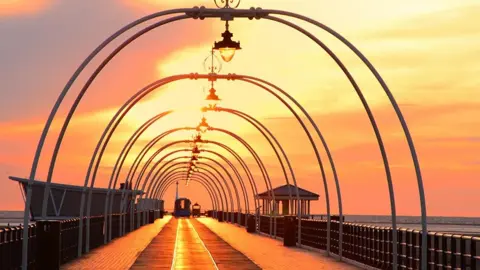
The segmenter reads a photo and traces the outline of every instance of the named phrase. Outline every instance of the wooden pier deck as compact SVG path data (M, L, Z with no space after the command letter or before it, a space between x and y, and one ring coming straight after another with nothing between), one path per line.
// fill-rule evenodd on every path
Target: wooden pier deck
M218 269L222 270L239 269L332 269L359 269L343 262L339 262L320 253L299 248L286 248L280 241L256 234L250 234L246 232L245 228L226 223L222 223L210 218L188 219L167 217L162 220L158 220L153 224L147 225L108 244L95 250L81 258L63 266L62 269Z

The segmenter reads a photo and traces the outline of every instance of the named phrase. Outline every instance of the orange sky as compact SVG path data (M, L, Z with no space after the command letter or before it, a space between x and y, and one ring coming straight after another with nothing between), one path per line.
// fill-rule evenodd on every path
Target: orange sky
M480 149L480 99L477 94L479 86L480 36L479 5L477 1L404 1L397 3L374 0L358 2L350 1L245 1L240 7L260 6L264 8L284 9L304 14L323 22L344 35L368 57L381 73L400 104L416 143L424 179L429 215L460 216L479 216L478 203L480 161L476 154ZM0 18L7 22L1 30L12 37L0 51L0 80L7 82L7 88L0 89L0 173L4 187L0 192L0 209L21 209L23 204L18 187L7 179L8 175L27 176L37 141L47 115L60 90L83 58L110 33L136 18L154 11L181 6L211 5L210 1L124 1L95 5L94 1L72 4L44 1L35 1L35 13L26 0L0 4ZM235 40L240 40L243 48L230 63L223 65L222 73L233 73L257 76L272 82L288 91L309 111L324 134L334 156L340 177L345 214L389 214L388 193L380 156L371 127L358 99L342 72L314 43L291 29L268 21L251 21L238 19L230 24ZM54 182L83 184L87 164L100 134L117 107L142 87L156 79L180 73L203 72L202 62L214 40L219 40L224 25L216 20L188 21L158 29L134 43L109 65L94 83L82 102L65 139L54 175ZM325 212L324 192L313 151L299 125L281 103L271 96L246 83L221 81L215 86L224 106L247 112L262 121L278 138L290 158L300 185L322 196L313 206L314 212ZM333 49L351 70L364 92L373 109L386 143L393 174L398 214L419 215L417 186L412 164L401 128L382 90L358 59L342 45L321 31L307 27ZM145 101L129 113L107 150L97 182L99 187L106 186L111 168L122 146L137 127L155 114L171 108L181 109L152 126L132 152L132 159L149 139L168 129L186 125L196 125L202 116L198 110L209 84L203 81L184 81L175 83L148 96ZM206 115L212 126L231 130L245 138L261 156L275 185L285 183L274 153L258 132L235 116L211 113ZM209 131L203 138L223 141L239 152L251 166L261 191L266 189L253 160L239 143L224 135ZM181 185L181 193L204 205L209 205L205 191L195 182L187 187ZM43 154L38 179L44 179L55 136L50 136ZM61 109L61 119L86 78L84 74ZM76 21L71 17L79 7L92 13L90 22ZM337 211L334 185L331 172L327 169L333 212ZM177 133L166 140L187 139L189 134ZM173 197L173 188L166 193L168 205ZM51 135L56 135L59 129L57 121ZM51 30L52 21L58 27Z

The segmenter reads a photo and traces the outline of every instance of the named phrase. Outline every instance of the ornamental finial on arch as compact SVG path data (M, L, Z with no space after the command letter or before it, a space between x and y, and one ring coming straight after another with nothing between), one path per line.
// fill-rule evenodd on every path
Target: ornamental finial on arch
M240 4L241 0L214 0L215 5L219 8L230 8L234 9L238 7Z

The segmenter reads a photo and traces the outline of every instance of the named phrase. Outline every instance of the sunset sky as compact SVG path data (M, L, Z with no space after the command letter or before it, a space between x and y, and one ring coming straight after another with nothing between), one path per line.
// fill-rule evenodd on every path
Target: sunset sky
M368 57L386 81L404 113L417 148L426 190L428 216L480 216L480 95L480 4L477 0L367 1L243 0L240 8L257 7L288 10L314 18L344 35ZM22 210L23 202L19 187L7 176L28 176L37 142L46 119L60 91L83 59L110 34L137 18L157 11L179 7L214 6L211 0L101 0L68 1L52 0L0 0L0 166L0 210ZM389 214L390 208L384 170L372 128L357 96L345 76L325 52L308 38L285 26L266 20L237 19L229 24L234 40L240 40L242 48L230 63L224 63L221 74L234 73L260 77L285 89L305 107L322 131L332 151L340 179L345 214ZM152 31L131 44L109 64L89 89L74 117L63 144L54 174L54 182L82 185L84 181L87 165L101 133L119 106L144 86L163 77L184 73L204 72L203 62L213 44L224 30L224 23L215 18L202 21L185 20ZM324 189L314 153L301 127L289 111L274 97L254 86L240 82L220 81L215 86L222 102L219 106L244 111L262 121L277 137L291 160L299 185L321 195L320 200L312 205L314 213L325 213ZM203 116L199 109L209 87L207 81L178 81L149 95L127 115L107 149L96 183L97 187L106 187L113 165L121 149L136 128L155 115L169 109L178 110L154 124L134 147L122 174L124 178L131 162L147 142L157 135L171 128L196 125ZM383 91L364 65L345 46L317 28L301 23L330 47L350 69L371 105L385 141L391 166L399 215L419 215L418 190L412 162L401 127ZM275 186L285 183L279 164L271 148L259 132L238 117L223 113L207 113L209 125L236 132L252 145L264 161ZM44 181L59 127L74 98L96 66L121 42L117 40L88 67L74 86L62 106L44 149L37 178ZM250 164L260 191L266 190L260 171L245 148L228 136L209 131L203 138L224 142L236 150ZM210 208L206 192L198 183L180 185L181 195ZM327 169L332 212L337 212L336 193L331 171ZM191 132L177 132L157 144L157 148L169 141L191 138ZM167 209L175 196L171 187L166 194ZM320 148L323 160L327 163L325 152Z

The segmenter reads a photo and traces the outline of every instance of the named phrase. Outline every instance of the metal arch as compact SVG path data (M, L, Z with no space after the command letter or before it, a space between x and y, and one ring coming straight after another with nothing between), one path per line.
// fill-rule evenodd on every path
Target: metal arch
M297 184L295 175L288 158L283 148L274 135L270 131L268 128L255 118L250 115L243 112L237 110L218 107L216 107L214 111L227 112L233 114L242 118L254 126L257 130L261 132L262 134L267 140L273 149L279 161L286 180L287 184L290 184L288 178L285 167L279 154L276 148L273 144L269 137L265 133L265 132L272 138L276 145L280 150L286 162L291 174L294 185L298 187ZM297 211L298 223L298 235L301 235L301 216L299 211ZM297 188L295 194L298 202L300 199L299 192ZM289 190L289 196L291 202L292 200L292 196L290 188Z
M212 180L215 180L219 185L222 191L225 198L225 209L227 213L230 208L229 207L229 202L231 208L233 201L229 193L227 197L227 191L226 193L224 187L220 181L210 170L206 169L203 170L206 172L201 172L200 171L198 175L210 180L210 181L215 182ZM167 173L163 179L159 179L158 182L162 182L166 179L173 177L175 175L182 174L186 172L185 167L179 167L174 169L173 169ZM152 194L151 198L156 197L154 196L157 196ZM188 163L184 163L182 164L186 164ZM230 203L229 201L230 198Z
M207 185L204 181L199 178L192 178L191 180L199 183L204 186L204 187L207 191L209 194L211 200L212 206L214 209L215 210L217 209L216 205L216 201L214 200L214 196L212 193L213 191ZM168 189L168 187L169 187L174 183L180 180L180 181L185 179L185 177L178 176L178 177L173 178L169 179L168 183L166 184ZM160 198L162 198L161 196Z
M186 180L185 174L182 178L182 176L177 176L169 179L165 179L165 183L164 188L161 193L158 194L158 198L163 198L163 196L166 191L171 184L172 183L175 181L179 181ZM196 179L201 179L202 183L204 179L192 177L191 180L193 181ZM212 203L212 207L214 207L214 203Z
M137 187L140 182L143 175L146 169L154 158L164 149L174 144L170 143L155 152L144 165L141 174L140 174L135 186ZM257 164L258 164L262 172L266 170L263 164L263 163L254 150L244 140L240 142L245 145L249 150L255 158L255 154L256 155L256 159L258 158ZM167 135L172 133L183 129L186 130L192 129L194 128L189 128L185 127L187 128L179 128L170 130L163 133L153 140L151 141L158 141L157 138L163 138L163 134ZM268 184L269 182L271 187L271 185L270 178L265 178L266 184L268 189ZM239 138L241 139L237 134L235 138L238 140ZM145 181L142 190L144 190L146 182ZM148 146L149 147L153 146L153 143ZM150 190L150 188L151 184L150 183L148 190ZM149 149L143 152L146 153Z
M200 183L206 188L210 196L212 203L212 209L216 211L217 209L215 200L213 198L212 192L209 188L207 189L206 183L200 178L192 177L191 180L192 181ZM180 180L185 180L185 177L181 178L182 177L178 177L170 179L166 182L166 184L164 192L174 183ZM163 197L164 193L161 193L159 197L161 200Z
M233 150L227 146L223 145L217 145L228 151L233 155L242 166L244 168L248 178L249 178L252 191L252 192L255 197L257 193L256 188L256 183L251 179L250 178L251 173L247 166L244 167L244 161ZM171 152L172 154L175 153L183 151L188 151L191 149L182 149ZM161 162L164 158L168 156L169 155L164 155L161 159L157 161L157 163ZM216 153L217 155L221 155L216 152L209 150L200 150L202 151L206 151ZM158 172L157 173L154 177L154 179L158 177L157 176ZM225 161L227 161L231 163L228 159L225 158ZM256 207L258 205L257 204L255 200L254 201ZM231 167L236 170L235 166ZM241 179L243 185L245 186L245 185ZM249 205L248 202L247 205ZM150 190L150 185L149 188Z
M161 152L165 149L171 146L182 143L187 143L192 142L189 140L178 140L180 141L176 141L168 143L160 148L152 155L150 157L143 166L135 182L135 189L139 188L143 178L149 166L158 155ZM164 132L155 138L156 142L170 134L171 134L177 131L186 130L183 128L175 128ZM142 190L144 190L144 188L148 179L146 179L143 183ZM145 154L151 149L146 147L145 146L146 152L145 150ZM134 181L134 174L132 174L132 178L131 181ZM153 146L153 143L150 145Z
M211 185L212 190L215 190L213 187L215 187L218 194L217 200L217 204L218 208L222 207L221 208L222 211L226 211L225 210L223 202L222 194L216 183L208 175L202 173L194 176L200 179L201 179L210 185ZM183 175L184 171L177 171L177 172L171 175L167 178L165 178L165 181L169 180L173 178L177 178L184 177ZM226 195L225 192L223 195L224 195L226 199ZM219 201L218 199L219 197L220 199Z
M228 186L227 182L225 179L223 175L218 169L211 165L207 163L203 162L197 162L197 164L202 165L202 164L206 166L207 168L211 169L216 173L218 174L225 184L227 186ZM240 202L240 198L238 195L238 190L236 186L237 185L233 185L237 200L236 199L237 205L237 209L238 211L240 207L241 209ZM235 209L236 208L232 207L231 221L233 222L234 218L233 215L233 211L234 213ZM202 169L206 169L203 167L198 167L198 168ZM218 165L221 167L224 169L225 169L222 165ZM227 175L229 175L228 173L227 171ZM233 183L233 178L232 181Z
M158 87L166 83L187 78L193 79L204 78L209 78L212 76L211 74L207 75L189 74L191 75L182 75L172 76L162 80L156 82L149 85L141 90L128 101L127 102L112 119L109 125L115 120L123 109L127 106L127 104L134 100L134 103L130 105L126 112L123 113L123 114L117 122L117 126L121 120L128 110L145 95L154 90L149 88L154 87L154 86ZM96 172L98 168L99 160L101 159L102 153L101 153L99 158L97 162L96 168L94 172L94 176L92 178L92 182L91 186L93 187ZM230 79L233 75L224 76L220 76L216 75L215 77L226 79ZM90 173L91 167L93 163L91 163L89 169L87 173L87 177L86 182L88 182L88 176ZM87 219L87 235L89 231L89 219ZM81 209L83 209L83 206L84 196L82 196ZM91 202L91 191L90 189L89 198L89 202ZM110 131L110 135L113 133L114 129ZM88 205L87 212L88 212L90 208Z
M138 168L144 156L146 155L153 145L161 139L170 134L176 131L180 131L184 128L175 128L164 132L156 137L145 146L140 153L136 158L134 162L130 168L127 178L128 180L129 178L132 183L134 181L135 175ZM145 171L145 170L144 166L141 170L137 179L142 178ZM139 189L140 182L136 180L135 185L135 189ZM146 162L151 162L151 158Z
M262 161L254 149L243 139L234 133L227 130L216 128L211 128L208 130L219 131L225 133L229 135L242 143L250 152L254 158L261 166L259 165L262 169L263 168L262 172L263 176L266 181L267 191L269 194L269 196L273 198L273 201L275 201L275 194L272 192L273 188L271 182L271 180L265 167ZM274 210L273 228L274 234L272 234L271 229L272 231L271 225L272 227L272 218L270 215L270 235L276 235L276 217L275 219L276 214ZM298 236L298 241L301 242L301 235ZM208 140L204 140L204 142L208 143L209 141Z
M393 233L392 242L397 243L396 207L393 185L387 154L384 145L383 140L374 116L360 88L351 74L343 63L331 49L309 32L295 24L279 18L271 16L266 16L265 18L287 25L302 33L311 39L321 47L336 63L344 73L350 82L358 96L366 112L375 134L384 165L384 169L386 175L390 201L392 221L392 235ZM393 268L397 269L397 245L394 243L392 251L394 259L393 260ZM313 120L303 108L294 100L293 101L299 106L317 131L317 135L319 133L318 129ZM342 258L342 251L340 248L339 253L340 258ZM276 87L267 82L264 82L272 87ZM286 92L284 94L291 99ZM331 157L328 150L329 160ZM340 233L340 238L342 234Z
M110 179L108 186L107 194L105 204L105 216L104 223L107 224L107 214L112 212L113 202L113 198L116 193L116 189L114 189L117 183L117 181L124 163L131 149L140 136L145 132L145 130L158 120L169 114L173 112L173 110L168 110L157 115L153 117L146 122L139 128L137 129L124 146L114 166ZM120 207L122 207L122 203L124 202L125 192L125 188L121 192L121 203ZM111 202L109 206L109 195L112 190L113 186L113 194L111 196ZM107 239L107 235L105 233L105 243ZM108 207L110 207L110 211L108 213ZM121 227L122 223L120 225L121 231L123 231Z
M120 206L120 212L123 212L126 202L126 196L125 198L124 194L122 189L122 196ZM110 212L105 211L105 220L107 216L112 214L113 199L110 204L109 211ZM109 234L108 239L110 242L111 238L111 232L112 222L111 219L108 223L109 229ZM181 151L174 151L163 157L162 156L162 160L167 157L173 154L180 152ZM123 221L121 220L119 220L120 224L121 231L122 231ZM107 240L107 236L105 233L105 241ZM129 182L128 181L128 177L126 181L125 183ZM124 156L123 160L127 157L125 156ZM148 178L150 175L149 173Z
M129 110L142 98L149 93L148 89L157 84L149 84L130 98L117 112L109 123L97 145L91 159L87 172L83 190L82 193L80 205L80 213L83 214L83 210L85 206L85 192L86 192L90 176L98 150L101 149L98 159L93 170L92 180L90 186L93 187L95 182L96 174L102 157L107 144L113 133L120 122ZM89 252L89 244L90 218L89 220L91 206L92 190L89 189L87 205L86 234L86 251ZM184 75L179 76L172 76L158 81L158 86L187 77ZM79 226L79 244L78 251L80 257L82 243L83 219L81 219ZM101 147L101 143L106 135L106 143ZM114 120L119 116L120 120L113 124ZM109 131L109 130L112 123L114 128ZM125 107L127 109L122 113L121 113ZM44 205L46 202L44 197L44 199Z
M215 202L211 193L211 190L208 188L207 187L205 183L196 179L191 179L191 180L199 183L202 184L207 191L210 197L212 205L212 207L215 207ZM171 184L175 183L176 182L181 181L185 179L185 177L181 178L182 177L178 177L176 178L170 179L168 183L167 184L167 188L171 186Z
M251 184L252 188L254 194L258 194L256 183L253 179L252 175L248 167L241 157L234 151L230 148L224 144L220 144L218 145L230 152L239 162L242 166L246 172ZM153 145L155 143L166 134L167 134L171 133L168 131L158 136L153 140L143 149L141 154L137 157L136 161L138 161L137 164L138 165L145 154ZM175 131L179 130L181 129L174 129L170 131ZM256 206L258 201L254 201ZM151 183L149 186L149 190L151 188L150 187ZM137 187L138 185L138 181L136 185ZM142 190L146 188L144 186ZM132 170L130 170L129 175L131 171ZM140 157L140 159L137 158Z
M145 33L158 27L166 24L180 20L187 19L188 17L184 15L180 15L182 16L177 16L166 19L148 27L142 30L124 42L111 53L99 66L90 77L81 90L70 109L59 134L52 156L49 169L47 176L47 183L45 187L45 195L49 190L49 184L52 178L56 160L59 151L67 128L71 119L83 96L86 92L89 87L96 77L117 53L119 52L138 37ZM42 216L46 216L47 206L44 194L44 201L42 207ZM104 136L103 135L101 139L102 141ZM87 241L89 240L87 236Z
M25 212L27 212L29 208L31 197L31 184L35 176L36 169L45 138L51 123L59 106L70 87L86 65L90 62L93 57L105 47L109 43L124 32L142 22L167 14L179 13L185 11L188 16L195 18L216 17L220 16L223 14L228 14L233 17L240 17L259 18L264 17L269 13L273 13L295 17L314 24L322 28L339 39L358 55L375 76L386 92L395 110L400 121L409 145L416 172L419 189L422 213L422 230L423 228L422 242L426 242L426 210L424 194L420 168L412 139L405 121L397 104L385 83L373 66L350 42L334 31L320 23L303 16L288 12L282 11L253 9L249 10L239 10L239 12L235 12L227 10L226 12L217 12L202 7L201 9L196 8L192 9L173 10L156 13L137 20L116 32L97 48L82 64L71 78L62 92L50 114L49 119L43 131L36 153L32 167L32 171L27 191L27 196ZM22 264L25 269L26 266L27 240L25 239L23 247L23 255ZM24 224L29 221L26 213L24 217ZM421 253L426 253L425 244ZM426 262L422 262L422 268L426 267ZM207 11L214 14L215 16L207 14Z
M241 185L243 193L244 193L244 197L246 209L246 213L249 213L249 205L248 194L246 191L245 185L242 178L239 173L238 171L232 163L222 155L214 151L208 150L200 150L203 152L207 152L212 153L218 156L224 160L231 168L234 172ZM189 149L183 149L171 152L172 153L174 153L184 151L189 151ZM162 159L157 162L154 167L164 159L164 157L169 156L167 155L163 157L162 158ZM217 161L210 159L211 160L215 163ZM161 167L157 172L161 171ZM155 174L154 179L157 178ZM156 192L153 193L156 194ZM152 195L155 196L157 195Z
M138 183L136 185L140 182L143 175L143 174L152 161L165 147L166 146L164 146L153 154L146 163L145 163L141 173L136 183ZM194 130L194 128L186 127L184 128L180 128L170 131L170 130L163 133L163 134L167 134L165 136L172 133L176 131L183 130ZM263 163L259 163L260 169L263 170L261 169L265 170ZM153 143L152 143L149 147L153 146ZM157 141L158 141L156 137L154 140ZM237 141L239 137L239 136L237 135L238 136ZM145 151L145 152L146 153L148 150ZM160 137L163 138L163 137L164 136ZM170 146L170 145L171 144L167 145ZM148 180L147 178L146 182ZM263 169L262 167L263 165Z
M198 172L194 177L200 178L201 179L208 183L212 184L213 183L216 188L218 192L221 203L221 210L225 212L225 207L223 203L222 193L218 187L215 181L208 175L202 172ZM185 171L181 171L175 170L176 172L167 177L164 178L164 181L168 181L166 180L176 177L181 177L183 173L187 172ZM224 197L227 202L227 196L224 190L222 189Z
M310 23L322 29L330 34L340 41L358 56L367 67L381 86L388 98L398 118L403 130L406 139L409 146L409 150L411 154L416 175L420 202L422 225L422 234L421 269L427 269L427 256L428 250L427 245L428 241L427 237L428 233L427 228L427 215L425 195L420 165L412 137L405 119L397 102L386 83L371 62L350 42L344 37L337 32L325 25L317 21L301 15L284 11L275 11L276 14L283 15L299 19ZM394 245L393 266L395 270L397 267L396 245ZM269 17L276 18L271 16L266 16L267 20ZM392 220L395 218L392 213ZM392 222L392 227L394 227L393 220Z
M90 189L89 195L89 199L87 205L87 214L88 216L90 212L91 200L91 191ZM187 141L178 141L174 143L170 143L165 146L165 148L172 145L183 142L189 142ZM88 221L89 221L87 218L87 230L86 232L88 236L89 234L89 225ZM89 243L87 240L86 242L86 247L88 250L89 245ZM91 185L93 186L95 178L92 178L92 182ZM137 190L138 185L136 183L134 190ZM132 198L135 198L136 194L132 194ZM109 223L109 227L111 228L111 220ZM131 215L132 221L133 219L133 215ZM101 153L101 156L98 158L101 159L102 155ZM141 189L144 190L145 186L144 184L144 187ZM132 184L133 179L130 181ZM125 200L123 200L123 203L125 203ZM109 236L109 239L111 239L111 236ZM81 205L82 206L83 206L82 202ZM96 167L95 172L97 169ZM127 180L128 182L128 177ZM133 212L133 207L132 210Z
M227 182L223 179L223 175L213 166L207 163L201 162L197 162L197 164L202 165L202 164L206 166L207 168L206 168L202 166L197 166L197 168L201 169L207 171L205 170L211 169L220 176L224 181L225 185L227 185ZM150 196L154 197L158 197L159 191L161 195L161 191L165 189L165 187L162 188L162 183L165 181L160 180L160 176L158 181L159 185L157 187L157 191L153 194ZM234 224L234 212L235 210L232 205L231 213L230 218L230 222ZM240 199L237 195L237 207L240 207ZM177 163L177 165L190 164L187 162L183 162L181 163ZM221 167L228 173L223 166L219 164L220 168ZM233 200L232 203L233 205Z
M223 148L233 155L241 165L245 171L249 180L252 190L253 194L258 194L256 183L253 179L253 177L248 167L241 157L232 149L229 147L223 144L216 144L219 146ZM144 156L156 142L164 136L160 135L159 135L150 142L144 147L146 148L142 149L141 153L138 157L141 157L138 159L133 163L139 165ZM256 208L257 206L257 200L254 200L255 206ZM170 130L166 132L162 134L170 134ZM175 129L175 131L181 130L179 129ZM132 175L136 174L135 173L134 171ZM150 190L150 185L149 188Z
M155 179L154 180L156 183L155 188L151 190L154 191L158 190L158 185L160 185L163 180L164 179L178 171L186 168L177 166L181 165L185 165L189 163L187 162L177 162L163 171L161 175L160 175ZM210 178L215 179L218 183L222 189L225 194L228 194L228 200L229 198L231 209L234 205L234 202L232 194L228 185L226 185L226 181L221 182L219 178L209 169L200 166L197 168L204 170ZM147 195L151 198L154 198L157 194L151 192ZM229 208L228 203L226 203L227 212ZM225 184L225 190L224 188L224 183ZM226 188L227 192L225 192Z
M172 142L164 146L155 152L155 153L144 166L144 169L148 168L148 167L150 163L153 159L156 156L163 150L166 148L176 144L188 142L192 142L191 141L185 140L181 141L178 141ZM153 181L151 181L149 185L147 190L147 194L150 193L151 188ZM147 181L144 181L143 185L142 190L145 190L145 188ZM137 182L138 183L141 181L140 176ZM143 194L141 194L140 197L141 199L143 196ZM236 190L236 187L235 188Z
M90 226L87 226L87 231L89 227ZM132 40L133 41L135 38L132 39ZM86 221L89 222L89 220ZM88 242L88 237L87 240ZM138 36L140 36L139 34ZM153 28L152 27L152 29L153 29ZM67 125L68 125L68 124L67 123ZM53 161L53 163L54 163L54 162Z
M310 142L314 151L321 173L324 186L325 190L325 196L327 212L327 256L330 252L330 234L331 228L330 205L330 200L327 181L323 163L315 143L304 122L290 105L277 94L263 85L254 81L246 79L239 79L249 83L250 83L263 89L273 95L286 106L295 117L299 123L302 127ZM323 136L317 128L316 131L321 140L329 159L336 186L337 192L337 196L339 212L339 255L342 259L341 252L342 254L343 229L343 221L342 204L340 186L334 163L332 158L327 144ZM303 107L296 101L297 106L303 109ZM313 126L316 127L315 123L311 122ZM299 237L299 243L301 243L301 237ZM294 100L291 96L290 99Z
M219 189L217 184L214 180L211 176L203 172L199 172L194 176L200 178L207 182L209 182L213 183L219 194L220 201L221 203L222 210L224 213L226 208L228 212L228 201L227 196L224 189L220 182L219 183L220 187L223 189ZM183 168L178 168L171 171L173 172L164 178L164 181L168 181L166 180L174 177L183 176L183 173L187 171L181 171L178 169L185 169ZM222 196L221 197L222 193L225 199L225 206ZM218 181L216 178L215 180Z
M169 81L173 81L187 78L191 78L195 79L200 78L209 78L213 76L211 74L207 75L205 75L191 74L190 77L186 75L181 75L169 77L166 79L155 82L144 88L127 102L114 117L111 122L112 124L113 120L120 114L119 112L131 101L135 99L134 104L130 105L130 108L144 96L155 89L149 89L152 87L160 87L158 86L165 84L163 83L168 83L167 80ZM215 75L215 78L231 79L234 75L223 76ZM123 114L117 122L118 125L118 123L126 113L125 111ZM93 177L91 186L93 186L95 177ZM89 226L87 224L87 230L89 230ZM89 198L91 197L91 193L89 193ZM97 162L97 166L96 168L98 168L98 163L100 162ZM87 218L87 223L89 223L89 221ZM113 130L109 133L112 134ZM100 160L101 158L101 153L99 159ZM84 197L82 195L82 201ZM81 207L83 207L83 204L81 204ZM87 210L91 207L88 207L87 209ZM96 169L95 168L95 173L96 173ZM135 97L139 96L139 98ZM89 201L91 201L90 198ZM127 111L128 113L128 108ZM87 175L89 174L88 172Z
M89 55L76 70L61 92L54 105L49 115L39 140L32 163L31 170L27 187L24 215L24 227L28 223L32 192L32 185L35 178L38 165L45 141L57 112L65 97L73 84L82 72L95 56L99 53L110 43L118 37L130 29L146 21L159 17L172 14L189 12L190 9L176 9L172 10L162 11L154 14L145 16L123 27L105 40L91 53ZM22 269L26 270L28 265L28 232L23 232L22 251ZM169 18L169 19L156 23L159 25L152 25L152 28L147 30L148 31L166 23L172 22L174 18ZM139 31L138 36L132 36L131 41L127 40L124 47L144 33ZM62 128L63 134L66 129ZM47 183L46 188L49 187ZM118 53L116 50L114 53Z
M180 157L174 158L164 163L162 166L157 172L154 177L154 179L160 179L169 168L173 167L176 163L172 165L166 169L157 177L157 173L161 172L164 167L173 162L180 159L191 158L188 156L182 156ZM158 189L158 187L153 188L155 189L151 189L147 190L146 194L151 198L155 197ZM231 178L232 182L232 185L237 195L236 197L237 199L237 203L240 204L240 199L238 195L238 190L235 184ZM227 185L226 181L223 179L223 175L220 174L226 185ZM224 168L222 169L226 169L220 164L217 164L218 166ZM183 165L186 162L182 162Z
M232 183L234 185L234 181L232 176L225 167L221 163L214 159L208 157L202 156L198 158L208 160L212 162L222 169L227 175L230 179ZM245 212L249 210L248 202L249 203L245 188L243 184L243 182L236 174L239 184L240 182L241 189L244 196L244 198ZM234 169L233 164L226 162L234 172L235 173ZM237 195L237 201L240 201L239 195L237 191L236 197ZM241 208L236 210L240 213L242 212L241 205L239 205Z
M160 80L152 84L151 84L143 89L134 97L130 99L127 103L135 99L136 96L140 96L140 94L141 94L145 95L149 92L154 90L152 89L148 89L153 86L157 86L164 84L167 80L172 81L188 78L194 79L199 78L209 78L212 76L210 75L203 75L191 74L190 76L186 75L183 75L173 76L163 80ZM215 76L217 77L225 79L229 79L233 76L231 75L227 75L229 76ZM93 185L94 180L92 178L92 187ZM136 99L136 101L134 102L136 102L140 99ZM90 226L87 226L87 231L89 227ZM132 104L130 107L133 106ZM147 93L143 93L146 92L147 92ZM119 114L118 112L117 115ZM87 222L89 221L88 219Z
M211 178L216 180L219 184L225 194L224 188L217 176L209 169L202 166L197 167L202 170L206 172L205 173L201 172L205 175L207 175ZM233 209L234 204L233 201L233 197L231 196L231 192L228 192L229 197L230 201L230 204L231 208L229 209ZM183 167L179 168L173 169L166 174L164 178L165 178L170 174L181 169L185 169ZM228 203L226 202L226 207L227 213L229 210ZM159 183L161 182L160 176L156 182ZM224 215L225 220L228 220L228 215L226 219ZM227 185L227 192L229 189L229 187ZM187 162L182 163L185 164L187 164ZM179 164L181 163L177 163L177 165Z
M93 178L92 180L92 187L93 185ZM88 225L87 228L88 230ZM153 89L152 88L152 90L153 90ZM132 105L133 107L133 104ZM137 183L138 185L138 182ZM87 210L88 212L88 209ZM88 223L88 220L87 221Z
M249 214L250 212L250 203L248 197L249 197L243 179L240 174L239 172L232 162L231 162L223 155L211 150L203 149L205 150L200 150L200 152L210 153L215 155L220 158L226 163L227 163L234 172L236 176L239 181L243 186L244 194L245 194L246 204L245 214ZM255 196L255 194L251 194L254 196Z
M141 135L154 123L158 120L169 114L173 112L173 110L168 110L157 115L153 117L146 122L139 128L137 129L124 146L116 162L113 170L111 176L108 187L110 192L111 186L115 187L124 163L129 153L133 146Z
M171 169L172 169L180 165L186 165L190 163L188 162L177 162L167 167L156 179L159 179L155 182L159 183L163 177L161 176L168 176L168 173L171 173ZM222 174L217 171L219 170L214 169L214 171L221 177L219 178L215 177L218 181L218 179L222 179L228 192L230 199L230 201L232 206L232 210L233 212L234 201L230 187L227 183ZM156 191L157 189L158 191L158 185L156 185L154 189L148 190L146 194L149 198L153 198L157 196ZM237 190L237 189L236 185L233 185L232 189ZM170 160L173 162L176 160L181 159L179 158L175 159ZM239 199L237 196L237 204L239 204ZM171 162L168 162L164 165L166 165ZM206 169L202 167L202 169L204 169L205 170ZM182 157L180 158L184 158L186 157Z

